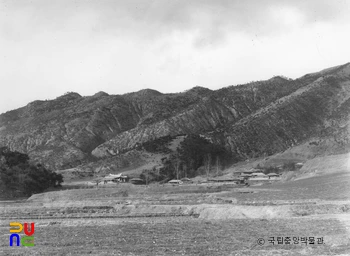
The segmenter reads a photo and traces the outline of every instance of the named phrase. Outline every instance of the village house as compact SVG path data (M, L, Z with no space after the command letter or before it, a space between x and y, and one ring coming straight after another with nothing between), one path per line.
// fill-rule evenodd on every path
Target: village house
M270 176L263 174L265 173L259 172L256 172L252 173L250 177L247 180L248 184L251 185L261 183L266 183L270 182L269 177Z
M296 163L295 166L297 168L302 168L304 164L300 162L301 163Z
M280 180L280 175L276 173L269 173L267 174L270 180Z
M261 172L255 172L251 174L251 178L264 178L268 179L268 175L265 174Z
M239 176L242 178L247 179L251 177L253 175L249 174L244 174L244 173Z
M182 178L181 181L186 184L192 184L193 182L191 179L187 178Z
M212 182L225 183L244 184L245 180L243 177L238 177L234 176L232 177L226 176L222 176L220 177L210 178L209 177L208 182Z
M130 180L131 183L135 185L140 185L145 184L144 180L143 180L139 178L134 178Z
M207 180L210 182L238 182L241 180L237 177L231 177L224 176L220 177L210 178Z
M250 175L255 171L251 170L244 170L240 171L237 171L233 173L233 176L236 177L241 177L245 175Z
M121 173L119 174L110 174L104 177L102 180L104 183L105 184L109 182L115 182L115 183L119 182L123 182L123 183L128 181L128 176L124 175Z
M168 183L172 185L180 185L184 183L180 180L172 179L174 180L170 180Z
M252 173L262 173L265 171L263 169L255 168L254 168L250 170Z

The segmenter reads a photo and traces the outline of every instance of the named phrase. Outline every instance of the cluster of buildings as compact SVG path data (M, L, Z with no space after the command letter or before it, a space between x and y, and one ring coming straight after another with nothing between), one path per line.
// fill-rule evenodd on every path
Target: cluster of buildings
M265 174L262 169L251 169L251 170L236 172L235 171L234 176L238 178L242 181L243 179L244 183L248 183L249 185L259 183L270 183L274 181L277 181L281 179L280 174L274 173L269 173Z
M256 169L251 169L251 170L235 172L233 175L228 175L208 178L205 182L205 183L209 182L210 183L231 183L247 185L251 185L261 183L270 183L281 180L280 174L274 173L270 173L266 174L262 171L264 170ZM194 183L191 180L186 178L188 180L172 180L168 182L169 184L176 185L180 185L188 183Z
M233 176L222 176L208 179L208 182L220 182L242 184L248 184L250 185L260 183L269 183L280 180L281 179L280 174L274 173L270 173L266 174L262 171L264 170L257 169L253 169L249 170L236 172L234 172Z
M262 169L252 169L250 170L246 170L242 171L234 172L234 174L229 176L228 175L210 178L207 179L207 182L211 182L230 183L250 185L261 183L270 183L275 181L279 181L281 179L280 174L274 173L269 173L265 174ZM129 182L136 185L145 184L143 180L139 178L134 178L129 180L129 177L121 173L119 174L110 174L104 177L102 180L104 184L111 182L116 183L125 182ZM194 182L190 179L184 178L180 180L173 179L167 183L174 185L189 184Z

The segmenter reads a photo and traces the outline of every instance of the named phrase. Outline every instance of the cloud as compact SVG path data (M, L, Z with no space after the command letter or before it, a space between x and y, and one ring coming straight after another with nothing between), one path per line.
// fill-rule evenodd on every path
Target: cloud
M165 92L181 91L195 85L207 86L212 88L235 83L267 78L276 70L276 74L295 76L304 73L304 67L309 72L332 65L341 64L348 54L346 32L349 28L350 1L288 0L121 0L0 0L0 84L5 87L0 102L0 112L24 105L32 100L54 98L67 91L76 91L83 95L90 95L102 90L112 93L123 93L149 87ZM19 90L22 94L14 99L10 95L16 94ZM291 66L296 67L291 74Z
M123 33L136 35L140 37L153 40L156 38L176 32L191 33L195 35L194 42L195 46L214 44L224 40L228 35L236 33L243 33L251 35L269 36L284 33L293 26L307 26L316 22L329 22L340 19L347 15L347 10L349 10L349 4L345 1L337 1L336 4L330 1L308 0L310 1L298 0L291 1L283 0L262 0L258 1L252 0L218 0L214 1L210 0L193 0L189 1L181 0L175 0L169 1L160 0L156 1L124 1L114 5L107 12L103 12L104 16L101 21L101 30L104 24L110 22L112 31L116 26L124 32Z
M349 8L348 2L344 1L295 0L291 1L285 0L194 0L189 1L185 0L128 0L110 1L104 0L94 1L88 0L74 1L70 0L50 1L43 0L37 1L5 1L1 9L7 14L5 18L8 36L12 34L13 38L20 38L24 36L31 36L27 33L42 33L48 30L58 31L63 30L75 30L78 34L82 29L92 34L107 33L115 37L132 37L141 40L153 40L176 32L191 33L196 35L193 42L195 46L199 46L217 43L225 39L228 34L237 33L258 34L262 37L284 32L296 23L300 25L307 25L314 22L327 22L340 19L346 15ZM81 17L81 21L86 24L78 24L76 16ZM24 29L27 25L29 29Z

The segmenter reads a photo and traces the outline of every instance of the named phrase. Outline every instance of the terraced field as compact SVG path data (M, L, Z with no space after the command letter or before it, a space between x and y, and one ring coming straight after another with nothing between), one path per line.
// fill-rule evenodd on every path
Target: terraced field
M183 187L125 185L117 187L60 191L36 195L29 200L17 203L2 202L0 206L0 255L220 255L350 255L350 203L349 188L350 178L348 172L340 172L323 176L277 184L249 188L223 185L205 186L192 185ZM35 247L9 247L9 225L10 221L35 222ZM277 238L315 238L315 244L303 243L293 244L278 243ZM274 244L268 242L272 237L276 240ZM324 241L319 244L318 239Z
M261 200L267 201L280 200L286 200L290 201L301 200L313 200L317 199L322 200L350 200L350 171L342 171L330 174L292 181L282 183L278 183L271 185L267 185L253 188L259 193L236 193L235 196L239 201L250 200L248 201ZM233 195L229 191L226 195Z

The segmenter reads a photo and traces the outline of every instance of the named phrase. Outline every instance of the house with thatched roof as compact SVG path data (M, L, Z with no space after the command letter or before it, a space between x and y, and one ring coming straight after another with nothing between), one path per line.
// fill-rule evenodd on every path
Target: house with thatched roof
M130 184L131 183L135 185L140 185L145 184L144 180L143 180L139 178L134 178L130 180Z
M280 175L276 173L268 173L267 175L270 177L279 177Z
M194 182L190 179L185 177L186 178L182 178L181 181L184 183L190 184Z
M183 181L174 179L172 180L171 180L167 183L174 185L179 185L183 184Z
M128 176L124 175L121 173L119 174L110 174L104 177L102 180L104 183L113 182L127 182L129 178Z
M242 182L243 179L239 177L225 176L221 176L219 177L210 178L209 177L208 182L220 182L235 183L237 184Z
M254 168L253 167L250 171L254 173L262 173L265 171L262 169Z
M251 178L267 178L268 180L268 175L265 174L260 172L255 172L251 174Z
M249 178L253 175L249 174L244 174L244 173L239 176L242 178Z
M277 180L281 179L279 174L275 173L269 173L267 174L270 180Z

